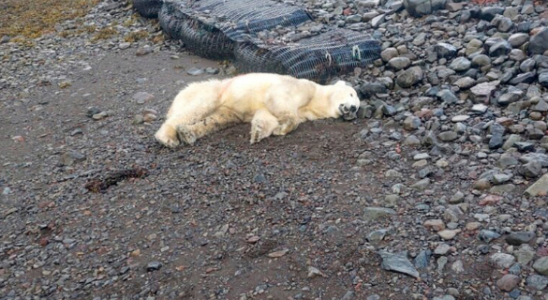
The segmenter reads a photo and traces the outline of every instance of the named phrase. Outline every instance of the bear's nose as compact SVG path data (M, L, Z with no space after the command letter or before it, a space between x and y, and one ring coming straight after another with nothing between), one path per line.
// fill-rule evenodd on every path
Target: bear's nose
M354 105L353 104L350 108L351 112L355 112L357 109L358 108Z

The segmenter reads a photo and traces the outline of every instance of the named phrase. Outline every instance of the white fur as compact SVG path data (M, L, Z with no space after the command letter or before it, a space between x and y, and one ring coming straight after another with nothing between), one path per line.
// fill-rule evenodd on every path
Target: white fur
M168 147L176 147L182 142L192 145L197 139L215 131L237 123L251 123L251 145L271 135L284 135L296 129L299 124L308 120L344 117L348 119L355 118L357 109L360 103L355 90L341 81L333 85L320 85L308 80L295 78L283 75L263 73L253 73L222 80L213 80L189 84L185 89L181 90L174 100L160 129L156 132L155 137L159 142Z

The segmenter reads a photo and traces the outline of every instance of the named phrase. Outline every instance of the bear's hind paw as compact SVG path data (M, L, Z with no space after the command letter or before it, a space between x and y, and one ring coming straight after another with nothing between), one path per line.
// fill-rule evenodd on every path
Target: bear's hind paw
M186 143L191 146L195 144L196 140L196 137L194 133L184 125L179 125L177 128L177 133L179 140L180 140Z
M176 135L171 135L164 129L165 130L160 130L155 134L155 138L158 142L167 147L172 148L176 148L180 143Z
M259 142L263 139L265 138L262 126L256 123L255 122L252 126L250 134L250 143L251 145Z

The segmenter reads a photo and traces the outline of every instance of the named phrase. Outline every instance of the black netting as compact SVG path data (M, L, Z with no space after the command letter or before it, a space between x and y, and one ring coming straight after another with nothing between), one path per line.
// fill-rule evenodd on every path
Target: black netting
M159 17L160 26L172 39L179 39L183 41L188 49L206 58L221 59L228 59L233 58L235 42L230 39L220 30L214 26L210 25L205 21L201 21L196 19L190 18L170 3L165 3L160 12Z
M149 18L157 18L160 10L163 4L163 0L133 0L133 7L143 16Z
M268 30L280 26L285 27L298 25L312 19L310 15L303 9L295 6L287 5L269 0L239 0L235 1L211 0L200 0L187 7L191 10L199 12L206 16L214 16L219 24L219 28L229 37L235 41L242 41L246 39L249 34L255 34L264 30Z
M240 72L269 72L287 74L300 78L306 78L323 82L334 76L353 71L355 67L362 67L380 57L381 45L375 40L358 32L340 29L335 29L289 44L283 44L280 38L276 41L269 40L267 44L258 37L258 33L276 28L290 27L312 21L310 15L304 10L298 7L269 0L164 0L159 16L161 28L172 38L182 40L188 49L201 56L216 59L233 59ZM160 0L141 0L150 3Z
M322 82L328 81L333 76L353 71L355 67L364 67L380 56L381 46L379 42L359 33L350 30L336 29L292 44L284 45L261 45L249 42L239 44L235 52L235 62L238 69L244 72L272 72L289 74L299 78L313 79Z

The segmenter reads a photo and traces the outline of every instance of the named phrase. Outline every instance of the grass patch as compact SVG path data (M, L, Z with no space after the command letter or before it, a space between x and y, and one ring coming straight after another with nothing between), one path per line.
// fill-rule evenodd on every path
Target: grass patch
M55 30L55 25L64 21L81 17L86 15L92 7L99 3L99 0L0 0L0 37L5 35L13 37L22 36L26 38L36 38Z
M141 30L139 31L135 31L128 34L124 37L124 41L127 42L133 43L140 40L147 38L149 35L149 33L145 31Z

